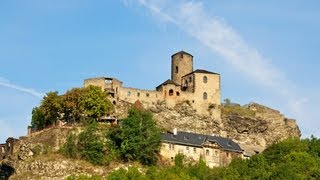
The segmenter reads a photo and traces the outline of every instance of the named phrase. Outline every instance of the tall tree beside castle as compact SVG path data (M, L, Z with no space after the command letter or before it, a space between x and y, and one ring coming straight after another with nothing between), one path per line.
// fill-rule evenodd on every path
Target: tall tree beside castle
M108 99L106 94L99 87L89 86L85 88L74 88L69 91L64 95L58 95L58 92L48 92L41 102L40 106L33 109L32 114L32 120L31 124L38 129L44 128L53 124L58 120L62 120L68 122L79 122L81 118L89 118L96 119L108 114L112 109L112 103Z

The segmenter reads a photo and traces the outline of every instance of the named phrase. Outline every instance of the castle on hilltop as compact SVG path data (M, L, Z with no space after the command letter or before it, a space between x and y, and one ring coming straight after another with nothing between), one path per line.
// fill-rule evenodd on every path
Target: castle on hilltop
M220 74L201 69L193 70L193 56L187 52L181 51L171 55L171 78L156 87L155 90L145 90L141 89L124 87L122 82L116 78L106 77L102 77L86 79L84 81L84 86L86 87L92 85L101 87L103 91L104 91L110 95L114 104L121 100L131 103L134 103L139 100L144 106L148 106L148 104L153 104L161 102L165 102L167 107L173 107L182 102L188 102L193 108L197 114L202 115L210 116L216 119L221 119L220 103Z

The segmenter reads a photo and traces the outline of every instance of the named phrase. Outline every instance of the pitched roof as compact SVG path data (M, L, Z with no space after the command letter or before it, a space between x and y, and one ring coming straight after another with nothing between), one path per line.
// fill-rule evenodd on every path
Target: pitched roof
M161 84L156 87L157 88L163 85L172 84L177 85L175 86L180 86L178 84L173 81L169 79L167 80Z
M206 70L200 69L198 69L194 71L183 76L183 77L191 74L198 73L207 74L211 74L220 75L220 74L213 72L211 72Z
M206 139L206 135L204 135L192 133L180 131L178 131L176 135L169 133L163 133L162 136L162 141L173 142L177 144L187 145L199 147L202 147L202 145Z
M162 136L162 141L167 142L169 142L177 144L192 146L197 147L202 147L205 141L214 142L216 142L222 149L230 151L241 152L243 151L237 143L236 143L232 140L231 139L217 136L213 136L200 134L188 132L181 131L177 131L177 135L175 135L171 133L163 133Z
M208 141L211 142L215 142L219 144L223 149L230 151L241 151L241 152L243 151L238 144L231 140L232 139L216 136L208 136Z
M180 53L190 55L192 57L194 56L189 53L182 50L180 51L175 53L170 57L172 57L178 54L182 54Z

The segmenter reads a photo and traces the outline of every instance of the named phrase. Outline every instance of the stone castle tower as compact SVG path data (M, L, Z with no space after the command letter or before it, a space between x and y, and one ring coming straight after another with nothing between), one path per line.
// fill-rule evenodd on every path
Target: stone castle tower
M84 80L84 86L86 87L90 85L98 86L102 88L102 90L109 94L114 104L115 104L120 100L125 101L130 103L134 103L139 100L146 108L154 104L164 101L167 107L173 107L182 102L188 102L194 109L197 114L211 116L217 120L221 120L220 101L220 74L200 69L193 70L193 56L187 52L181 51L171 55L171 78L165 81L156 87L156 90L145 90L141 89L124 87L122 82L114 78L108 77L92 78Z
M181 81L182 76L183 76L192 72L193 70L193 56L190 54L183 51L179 51L181 52L176 53L171 56L172 61L171 64L171 80L177 84L181 85L182 84Z

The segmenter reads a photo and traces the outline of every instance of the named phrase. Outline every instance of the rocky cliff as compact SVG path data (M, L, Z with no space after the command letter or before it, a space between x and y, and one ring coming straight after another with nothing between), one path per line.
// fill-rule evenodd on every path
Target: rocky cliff
M213 134L231 138L241 144L248 146L254 146L261 150L273 143L289 137L301 137L301 132L295 120L287 118L278 111L256 103L251 103L245 106L235 105L231 105L227 107L220 107L222 112L222 119L214 119L208 116L198 116L188 103L187 101L178 105L174 108L168 108L163 104L159 103L147 106L153 112L158 124L163 130L172 131L173 128L180 130L188 131L206 134Z

